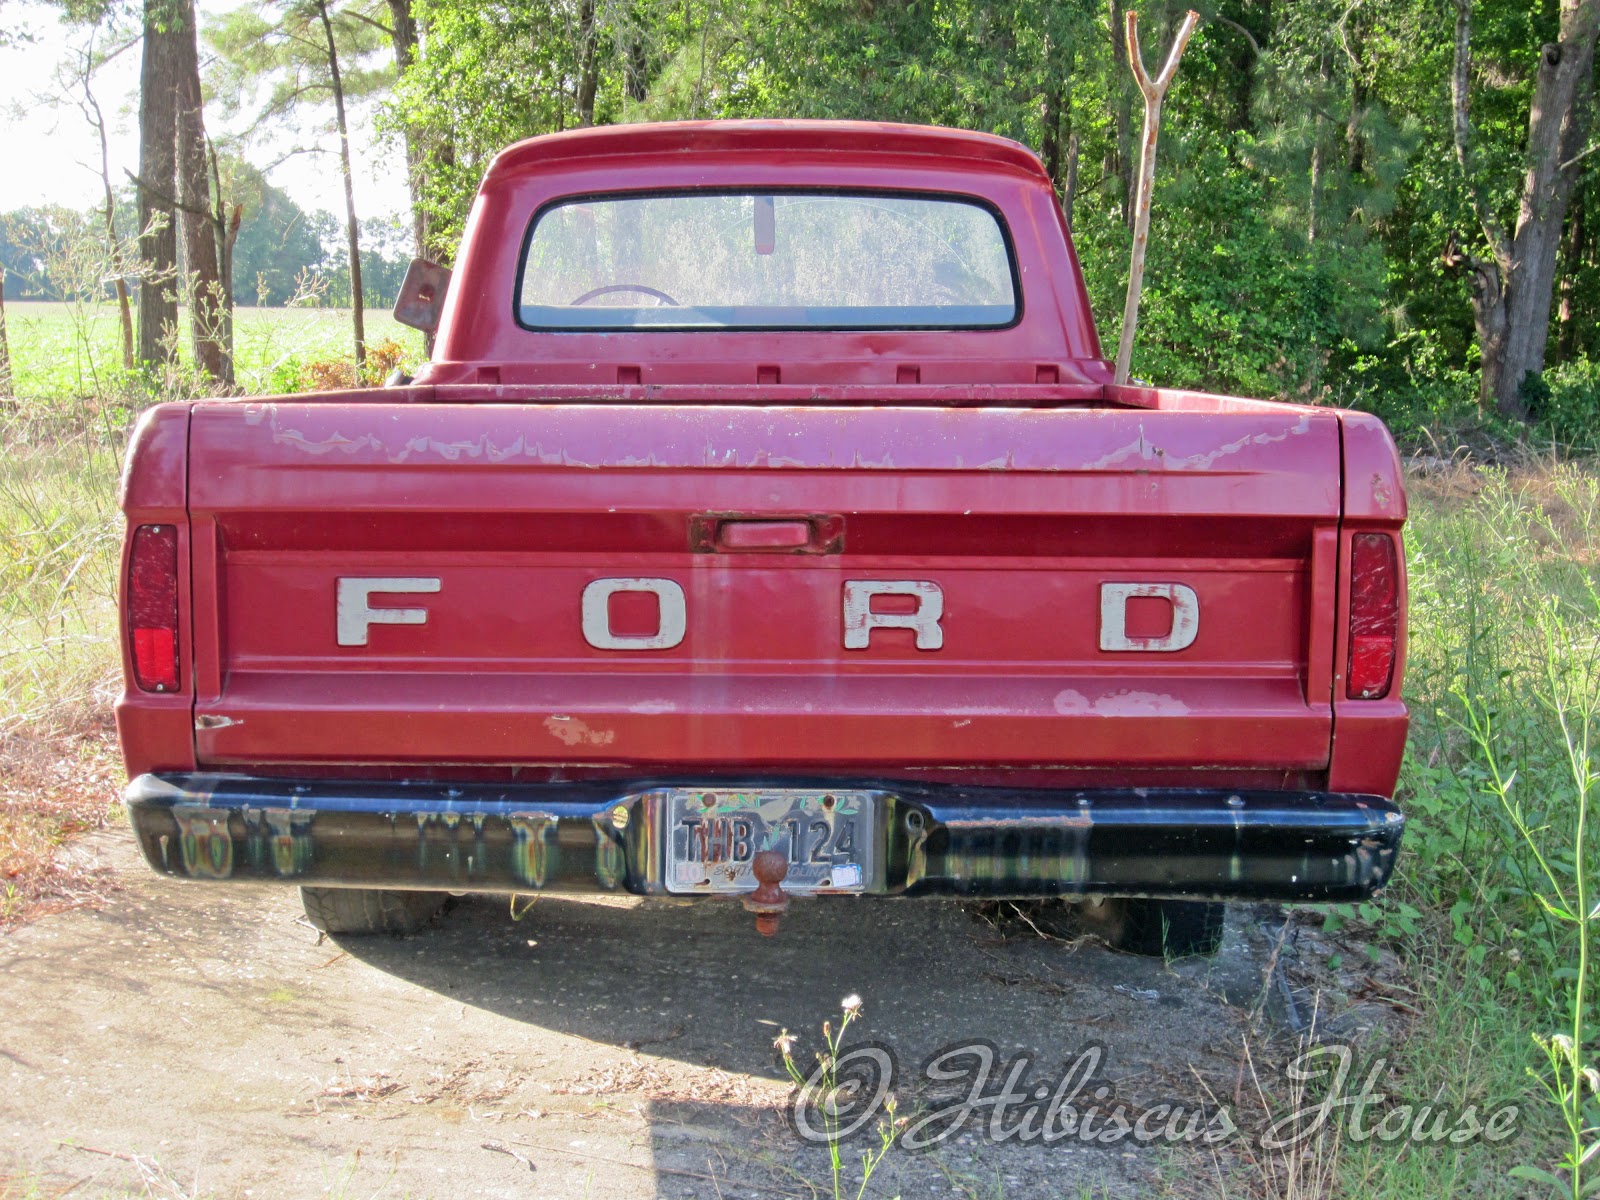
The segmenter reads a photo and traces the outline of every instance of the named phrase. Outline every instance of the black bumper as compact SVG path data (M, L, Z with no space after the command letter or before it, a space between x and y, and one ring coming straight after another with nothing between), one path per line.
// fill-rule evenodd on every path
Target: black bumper
M918 786L897 783L851 784L872 789L876 835L863 890L871 894L954 894L979 896L1116 895L1327 901L1362 899L1388 881L1405 821L1389 799L1363 794L1182 789L1100 789L1073 791ZM666 894L663 865L664 800L674 781L503 786L309 781L194 774L138 777L124 795L143 854L156 871L182 877L449 891ZM808 781L762 780L762 786L806 786Z

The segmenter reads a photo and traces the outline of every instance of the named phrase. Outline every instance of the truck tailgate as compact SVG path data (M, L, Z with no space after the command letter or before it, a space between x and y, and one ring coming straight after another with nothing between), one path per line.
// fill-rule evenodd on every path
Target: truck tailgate
M955 408L215 402L194 408L189 453L197 762L225 770L427 764L617 766L654 771L995 768L1075 768L1194 765L1291 773L1328 764L1341 451L1338 416L1292 409L1202 414L1114 408ZM359 622L366 644L340 644L339 580L356 580L369 607L420 610L420 623ZM939 600L935 636L860 613L907 616L932 587ZM585 631L584 596L595 580L653 581L602 586L590 614L621 648L596 647ZM867 630L865 646L846 646L852 596ZM682 635L671 643L670 585L681 593ZM724 532L729 523L756 522L748 537Z

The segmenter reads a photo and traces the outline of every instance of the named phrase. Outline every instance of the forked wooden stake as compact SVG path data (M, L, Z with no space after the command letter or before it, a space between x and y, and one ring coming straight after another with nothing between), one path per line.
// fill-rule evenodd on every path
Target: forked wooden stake
M1140 172L1136 196L1135 220L1129 279L1116 366L1115 383L1127 384L1138 317L1149 229L1156 151L1162 103L1189 39L1199 19L1199 14L1191 10L1185 16L1165 64L1158 76L1152 81L1144 65L1137 32L1137 14L1131 10L1126 14L1127 30L1126 40L1131 68L1144 98L1145 116Z

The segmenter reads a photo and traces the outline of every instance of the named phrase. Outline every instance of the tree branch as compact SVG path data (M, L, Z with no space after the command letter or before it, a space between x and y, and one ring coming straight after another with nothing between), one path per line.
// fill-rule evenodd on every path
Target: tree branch
M177 197L172 195L164 189L148 184L137 174L130 170L124 169L124 174L138 188L147 191L149 195L156 197L164 206L170 206L177 210L210 220L212 215L209 209L186 204Z
M380 31L392 38L394 34L393 28L354 9L346 9L339 14L340 16L352 18Z
M1252 34L1250 30L1240 23L1220 14L1213 13L1208 19L1224 24L1232 28L1242 35L1248 42L1253 53L1258 57L1262 54L1262 48L1257 38Z
M1127 15L1127 41L1130 64L1139 88L1149 103L1160 103L1175 73L1188 41L1199 18L1197 13L1191 12L1187 14L1179 28L1167 60L1158 76L1152 80L1143 61L1137 30L1137 13L1130 10Z

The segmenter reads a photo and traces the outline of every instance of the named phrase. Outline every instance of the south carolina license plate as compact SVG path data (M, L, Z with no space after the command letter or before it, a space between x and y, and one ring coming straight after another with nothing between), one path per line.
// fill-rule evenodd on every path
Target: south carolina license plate
M740 790L710 789L674 789L667 798L666 879L668 892L683 894L714 894L753 891L757 885L751 869L755 854L768 848L784 852L789 865L782 887L788 892L826 891L863 892L873 858L874 810L870 793L790 789Z

